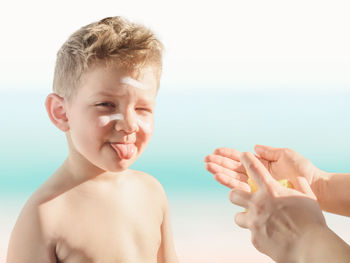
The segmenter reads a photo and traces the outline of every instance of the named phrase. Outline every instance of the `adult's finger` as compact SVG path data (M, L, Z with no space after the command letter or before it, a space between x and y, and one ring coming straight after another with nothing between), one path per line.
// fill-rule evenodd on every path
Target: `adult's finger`
M244 191L237 189L232 189L229 194L230 201L234 204L235 204L242 207L247 208L249 207L249 203L251 202L252 193L245 191Z
M238 161L240 160L240 152L234 149L223 147L219 148L217 148L213 153L217 155L221 155L221 156L229 158L233 160Z
M254 149L258 156L266 160L271 161L277 161L281 156L283 149L281 148L277 148L269 146L259 145L255 145Z
M250 192L250 188L246 181L244 182L227 175L226 174L218 173L219 174L214 174L214 179L221 184L231 189L234 188L249 192Z
M252 153L246 152L241 154L241 163L242 163L249 174L253 179L255 181L259 188L268 190L270 192L272 189L277 183L278 187L280 186L273 178L269 173L265 167Z
M220 173L225 174L232 177L233 178L244 181L247 181L247 177L245 174L230 170L214 163L208 162L205 166L206 169L213 174L217 174Z
M317 199L310 186L306 178L302 177L298 177L297 180L297 181L299 185L300 191L305 194L311 198L315 200L317 200Z
M205 157L204 162L210 162L215 163L223 167L237 172L244 173L245 173L245 170L242 164L239 162L223 156L214 154L210 154Z
M247 213L248 212L240 212L238 213L237 213L235 217L235 221L238 226L242 228L248 228L249 224L248 223L248 218L249 220Z

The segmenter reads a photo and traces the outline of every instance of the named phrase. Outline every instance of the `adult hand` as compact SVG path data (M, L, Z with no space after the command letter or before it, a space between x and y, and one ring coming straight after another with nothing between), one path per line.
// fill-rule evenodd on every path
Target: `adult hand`
M246 171L243 166L240 162L240 154L242 153L234 149L221 147L223 148L217 148L212 154L205 156L204 162L206 163L205 168L214 175L214 179L220 183L230 188L233 188L243 190L250 192L250 188L247 182L248 178Z
M256 157L263 163L265 167L274 178L278 180L283 179L288 179L298 191L302 191L300 183L307 182L318 199L322 194L318 183L320 179L325 177L327 173L319 169L308 160L293 150L285 148L276 148L268 146L256 145L255 147ZM205 157L206 169L210 172L214 174L214 179L220 183L230 188L235 188L249 191L249 188L247 184L247 176L245 170L240 162L240 152L234 149L226 148L219 148L214 151L214 153Z
M258 186L259 190L255 193L248 192L243 189L236 188L231 190L230 195L231 202L235 204L246 208L247 212L238 213L235 218L236 223L241 227L250 229L252 236L252 243L259 251L269 256L277 262L298 262L305 250L301 247L308 238L305 238L310 231L318 231L328 229L323 215L317 201L313 198L313 194L305 177L299 179L300 192L295 190L286 188L280 185L270 174L264 165L251 153L244 153L240 155L240 162L242 166L252 177Z

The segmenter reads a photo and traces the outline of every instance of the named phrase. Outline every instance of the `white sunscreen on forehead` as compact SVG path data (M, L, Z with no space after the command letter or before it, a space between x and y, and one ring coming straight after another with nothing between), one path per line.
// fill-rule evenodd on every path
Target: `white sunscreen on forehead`
M100 126L106 126L110 121L115 120L124 120L124 118L123 114L118 113L118 114L107 115L99 117L99 120Z
M130 77L124 77L121 79L121 83L124 84L131 86L135 88L142 89L142 90L149 89L149 87L134 79Z

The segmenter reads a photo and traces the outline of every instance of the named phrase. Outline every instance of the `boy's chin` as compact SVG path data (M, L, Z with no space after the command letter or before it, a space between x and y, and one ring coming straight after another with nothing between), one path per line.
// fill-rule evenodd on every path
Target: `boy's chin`
M122 172L128 169L134 162L136 158L133 158L129 159L123 159L115 163L114 165L108 167L107 166L105 170L111 172Z

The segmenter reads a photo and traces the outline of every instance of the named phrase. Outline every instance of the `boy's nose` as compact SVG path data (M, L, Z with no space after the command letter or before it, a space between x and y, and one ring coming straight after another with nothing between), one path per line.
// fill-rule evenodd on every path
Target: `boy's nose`
M138 130L137 117L135 112L131 110L128 110L124 115L124 119L116 122L115 129L118 131L123 131L127 133L131 133L139 131Z

